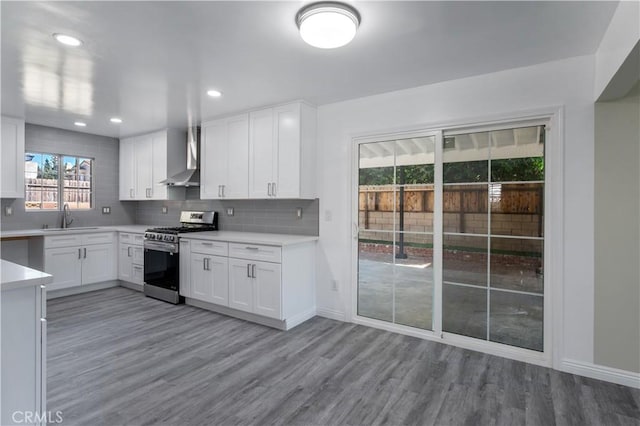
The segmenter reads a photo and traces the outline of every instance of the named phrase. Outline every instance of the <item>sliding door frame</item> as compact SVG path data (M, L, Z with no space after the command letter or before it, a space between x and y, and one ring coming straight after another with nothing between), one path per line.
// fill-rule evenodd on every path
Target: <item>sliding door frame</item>
M351 322L425 339L432 340L507 358L514 359L538 365L560 367L563 349L563 239L564 224L563 211L563 164L564 160L563 107L550 107L541 109L418 126L357 134L352 135L351 224L352 230L351 241L352 249L350 299ZM442 331L442 267L443 217L442 200L443 184L442 179L443 137L458 134L497 130L543 124L546 132L545 142L544 237L544 294L543 339L544 351L540 352L499 343L448 333ZM436 135L434 170L433 263L434 282L432 331L369 318L358 315L358 204L359 148L361 144Z

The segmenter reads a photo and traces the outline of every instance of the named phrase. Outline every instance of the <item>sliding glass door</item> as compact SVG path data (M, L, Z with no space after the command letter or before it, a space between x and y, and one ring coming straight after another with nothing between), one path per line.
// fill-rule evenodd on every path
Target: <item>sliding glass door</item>
M434 184L435 135L360 144L358 151L359 168L358 177L358 315L417 328L431 330L433 322L434 271L433 267Z
M469 132L446 130L418 137L358 143L358 277L357 312L359 316L426 330L455 334L542 352L544 348L544 198L545 188L544 155L545 125L527 125Z

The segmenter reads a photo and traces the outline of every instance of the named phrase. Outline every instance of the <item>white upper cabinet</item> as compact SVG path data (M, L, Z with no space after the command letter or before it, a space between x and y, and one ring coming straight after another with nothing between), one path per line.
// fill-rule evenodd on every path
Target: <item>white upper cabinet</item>
M25 137L25 122L21 120L6 117L2 117L1 122L1 155L0 159L1 171L1 181L0 198L24 198L24 191Z
M255 111L224 119L203 123L201 145L201 199L266 199L270 198L305 199L315 198L316 109L300 101L288 104Z
M159 183L168 177L184 170L186 166L186 132L169 129L144 135L120 140L120 200L165 200L183 196L184 192L182 188L173 188L169 190L165 184Z
M305 103L297 102L250 113L249 162L249 198L301 198L310 199L316 197L315 182L315 166L316 110Z
M249 151L249 194L250 198L266 198L271 197L272 192L271 188L275 181L274 175L277 157L277 142L274 133L274 119L273 108L249 113L250 126Z
M134 149L135 143L135 138L129 138L120 140L119 155L119 200L136 200L136 182L135 153Z
M248 151L249 129L248 113L202 124L201 132L201 199L246 199L248 195Z

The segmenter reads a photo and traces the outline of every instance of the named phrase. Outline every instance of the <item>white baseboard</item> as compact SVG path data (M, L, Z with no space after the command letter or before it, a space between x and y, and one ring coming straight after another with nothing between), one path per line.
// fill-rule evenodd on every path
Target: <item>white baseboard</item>
M559 369L562 371L591 378L605 381L640 389L640 373L632 372L605 366L568 359L564 359Z
M285 320L286 324L286 330L289 330L306 321L316 316L316 311L315 307L305 312L303 312L289 319Z
M137 291L142 292L143 292L143 286L142 284L134 283L129 282L120 280L119 283L120 286L126 288Z
M114 280L112 281L107 281L95 284L83 285L61 289L47 291L47 299L51 299L79 294L108 288L117 287L119 286L119 281Z
M344 312L326 308L317 308L316 311L316 315L327 318L344 322L346 322L346 316Z

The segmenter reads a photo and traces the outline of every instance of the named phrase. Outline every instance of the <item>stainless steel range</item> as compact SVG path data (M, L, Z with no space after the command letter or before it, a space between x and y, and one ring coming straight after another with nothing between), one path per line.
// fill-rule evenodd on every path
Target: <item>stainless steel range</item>
M213 231L218 230L218 219L217 212L211 211L182 211L180 217L181 226L175 227L154 228L146 230L144 237L144 295L176 304L181 303L185 300L179 294L180 289L179 276L179 234L194 232Z

